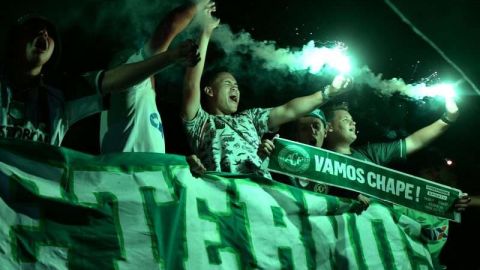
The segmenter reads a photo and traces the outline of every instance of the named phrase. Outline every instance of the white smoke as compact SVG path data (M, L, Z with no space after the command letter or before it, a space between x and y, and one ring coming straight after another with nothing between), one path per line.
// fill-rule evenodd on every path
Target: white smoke
M287 70L291 72L306 70L313 74L320 74L325 70L324 67L328 67L343 71L349 71L348 57L344 53L345 49L339 46L329 47L316 47L314 41L308 42L302 49L296 48L278 48L275 41L255 41L250 34L244 31L234 34L228 25L221 25L214 33L212 40L226 53L227 57L237 54L247 54L255 60L260 60L263 64L262 68L269 70Z
M231 57L238 61L237 56L243 54L248 55L253 61L262 63L262 68L268 70L288 71L290 73L307 70L314 76L332 75L324 72L329 66L334 68L335 72L340 73L348 73L350 66L348 62L345 46L331 47L315 47L314 41L311 41L301 48L277 48L275 41L255 41L248 32L242 31L238 33L233 33L228 25L221 25L214 33L212 39L226 54L226 58ZM367 86L378 91L383 95L389 96L394 93L398 93L417 99L427 96L446 95L451 95L452 90L443 84L428 85L424 82L409 84L401 78L384 79L382 74L375 74L367 65L361 68L353 68L348 74L354 78L355 84L360 87Z
M384 79L382 74L376 74L369 69L366 65L362 68L355 70L353 76L357 85L366 85L371 88L378 90L381 94L389 96L395 93L399 93L413 98L418 99L428 96L428 97L437 96L451 97L455 96L453 84L443 83L428 85L424 82L409 84L405 82L402 78L398 78Z

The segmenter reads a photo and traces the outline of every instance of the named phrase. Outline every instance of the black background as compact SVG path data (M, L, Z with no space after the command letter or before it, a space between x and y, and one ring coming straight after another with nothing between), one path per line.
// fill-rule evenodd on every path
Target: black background
M217 16L235 32L244 30L250 33L255 40L275 40L278 47L301 47L310 40L346 42L358 65L367 65L376 73L382 73L385 78L403 78L406 82L415 83L437 71L440 80L459 80L461 76L436 51L417 35L381 0L299 0L295 1L277 0L241 1L219 0L217 4ZM59 27L63 42L62 69L74 73L108 67L116 55L128 49L140 46L152 28L165 13L182 2L175 1L96 1L34 0L2 3L0 24L3 35L14 19L23 14L29 13L42 14L52 19ZM392 1L415 25L444 51L476 84L480 86L480 71L477 64L479 59L480 22L477 15L480 8L480 0L427 0L423 1L405 0ZM390 140L405 136L434 120L441 114L441 101L434 99L418 101L396 96L390 98L377 96L373 91L363 89L354 93L348 98L360 131L358 143ZM479 95L466 83L460 85L462 93L459 102L462 114L458 122L434 144L453 160L459 177L459 188L471 194L480 194L477 172L479 145L477 141L480 124L478 117L480 110ZM293 86L286 82L290 75L258 69L256 77L252 77L251 67L247 64L243 67L251 72L235 71L242 90L242 107L278 105L292 97L307 93L309 88L317 81L306 77L302 84ZM157 78L158 92L157 101L164 123L168 152L182 154L188 153L178 114L178 106L181 98L179 81L181 69L172 67ZM479 269L476 248L466 248L479 242L478 229L478 210L469 209L461 225L453 224L442 260L452 269ZM77 123L67 134L64 146L98 155L98 115ZM207 65L219 60L224 56L218 48L212 45ZM285 79L272 81L272 88L257 82L259 76ZM1 45L6 42L2 34Z

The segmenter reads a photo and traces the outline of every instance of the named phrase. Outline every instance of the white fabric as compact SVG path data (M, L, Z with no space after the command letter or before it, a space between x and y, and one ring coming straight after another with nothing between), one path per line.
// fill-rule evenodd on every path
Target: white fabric
M102 112L101 118L100 137L101 153L123 152L148 152L165 153L165 142L162 121L155 100L156 94L150 78L124 91L112 94L110 100L110 107L108 111ZM144 60L141 50L130 56L126 63L134 63Z

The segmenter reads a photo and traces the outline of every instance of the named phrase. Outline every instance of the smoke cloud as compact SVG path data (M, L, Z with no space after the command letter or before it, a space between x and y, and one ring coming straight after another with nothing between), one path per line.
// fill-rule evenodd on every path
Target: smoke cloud
M307 81L328 83L334 75L342 72L331 68L336 59L331 60L332 56L337 58L346 57L346 53L337 53L336 48L320 47L315 47L313 40L301 48L278 48L274 41L255 41L248 32L242 31L238 33L233 33L228 25L221 25L214 33L212 40L225 54L220 65L231 67L233 71L243 74L248 73L255 77L255 83L267 87L266 83L272 83L277 86L282 85L288 85L287 89L295 89L294 83L301 87L316 87L312 85L305 85ZM390 96L395 93L418 99L428 96L433 96L440 93L428 90L433 90L434 85L428 86L426 82L408 84L401 78L384 79L382 74L375 74L367 65L360 68L354 68L348 73L354 80L356 87L361 88L370 88L382 95ZM312 50L321 51L329 51L329 54L318 54L312 55Z

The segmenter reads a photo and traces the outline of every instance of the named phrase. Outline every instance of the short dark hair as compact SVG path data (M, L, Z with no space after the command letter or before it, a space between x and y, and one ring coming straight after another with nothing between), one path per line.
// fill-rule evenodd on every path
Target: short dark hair
M347 102L340 102L342 103L337 103L330 105L327 107L322 109L325 115L327 122L331 122L334 116L335 111L342 110L349 112L349 107Z
M224 73L229 73L229 71L225 68L221 67L219 68L214 68L207 71L202 75L201 84L201 104L203 108L207 108L210 106L207 97L208 96L204 93L203 89L208 86L212 86L212 85L219 74Z
M211 86L220 73L230 73L227 68L221 67L219 68L217 68L211 69L205 72L204 73L201 80L201 87L202 89L206 87L207 86Z

